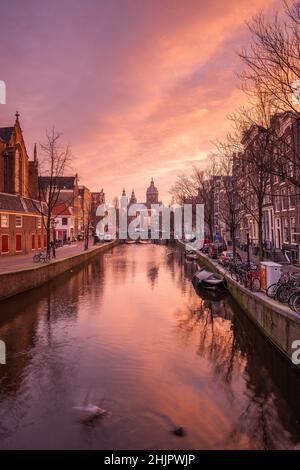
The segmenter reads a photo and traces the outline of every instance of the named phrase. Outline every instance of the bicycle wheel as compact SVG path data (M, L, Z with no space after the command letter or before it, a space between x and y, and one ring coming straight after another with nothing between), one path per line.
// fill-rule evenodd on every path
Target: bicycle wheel
M256 278L252 280L251 285L251 290L256 292L260 291L261 287L260 279Z
M279 284L275 283L273 284L272 284L267 288L266 293L267 296L274 299L276 296L277 291L279 286L277 285Z
M300 314L300 294L298 293L293 302L293 309L299 316Z
M298 295L299 297L299 292L294 292L289 298L288 300L288 304L291 310L294 310L294 302L297 297Z
M289 298L291 294L291 289L287 286L284 285L279 287L276 294L276 299L283 303L287 303Z
M40 256L37 254L33 256L33 260L36 264L37 263L40 261Z
M238 275L235 271L231 271L231 279L237 282L239 281L239 279Z

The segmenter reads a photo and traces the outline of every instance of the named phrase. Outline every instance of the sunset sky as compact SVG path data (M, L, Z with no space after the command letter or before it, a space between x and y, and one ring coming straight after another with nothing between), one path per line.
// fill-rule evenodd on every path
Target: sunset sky
M279 4L277 0L49 0L0 0L0 79L7 83L7 105L0 105L0 127L13 125L15 110L20 111L20 120L30 158L34 142L43 141L45 129L54 126L64 134L64 140L71 144L74 157L73 165L80 178L80 183L95 191L103 187L109 200L120 193L124 185L129 194L134 187L138 198L141 202L152 175L162 200L169 202L168 191L178 173L189 170L195 162L203 163L213 146L213 141L225 137L228 127L226 116L245 101L235 74L242 67L236 53L250 39L244 22L262 9L268 12Z

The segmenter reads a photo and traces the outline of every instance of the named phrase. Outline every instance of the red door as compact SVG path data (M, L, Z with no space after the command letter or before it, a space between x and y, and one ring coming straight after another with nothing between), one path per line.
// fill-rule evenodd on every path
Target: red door
M1 253L8 253L9 251L9 239L8 235L2 235L1 240Z
M40 250L41 246L41 236L42 235L38 234L38 247Z
M18 251L22 251L22 235L20 234L16 234L16 249L17 253Z
M35 234L32 234L32 250L36 249L35 248Z
M48 247L47 246L47 237L45 233L44 235L44 248Z

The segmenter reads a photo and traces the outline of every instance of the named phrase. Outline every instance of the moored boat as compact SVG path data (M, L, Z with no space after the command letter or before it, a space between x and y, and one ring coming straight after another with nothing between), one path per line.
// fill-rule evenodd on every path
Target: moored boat
M217 290L225 290L226 288L226 282L223 276L220 275L216 273L213 273L205 269L196 272L193 277L193 282L195 285L204 289Z

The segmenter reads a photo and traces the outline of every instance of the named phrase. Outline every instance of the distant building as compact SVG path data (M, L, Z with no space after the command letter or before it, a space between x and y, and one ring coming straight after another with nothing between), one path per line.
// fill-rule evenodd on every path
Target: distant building
M55 186L58 191L57 204L64 204L72 210L72 215L74 218L74 222L73 233L72 238L75 238L82 233L83 228L82 223L82 210L79 189L78 182L78 178L77 174L73 176L65 176L55 177ZM49 176L43 176L39 178L39 186L42 190L43 194L47 194L47 190L50 186L51 182Z
M74 238L75 230L75 219L73 215L73 209L67 203L62 202L55 205L52 212L54 218L55 236L55 240L63 242L70 241Z
M96 216L97 207L105 203L105 194L103 188L98 192L91 192L91 221L92 231L94 232L96 228L97 219Z
M146 205L148 208L149 209L151 208L151 204L160 204L162 203L158 201L158 189L155 187L153 178L152 177L150 184L151 185L147 188L146 195Z
M85 186L80 185L82 186L79 186L79 194L81 209L81 221L80 223L82 236L84 231L88 224L91 224L92 199L92 195L89 189Z

